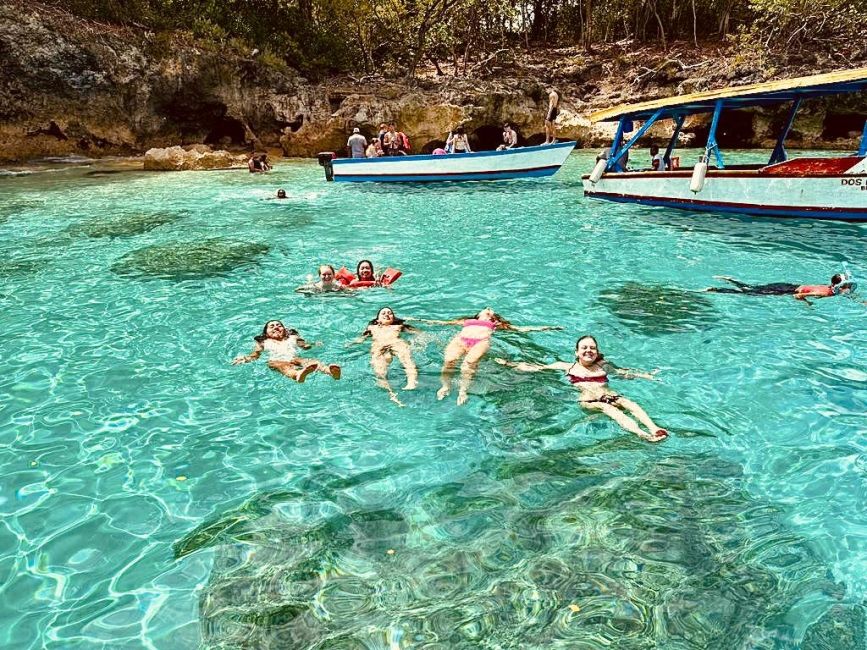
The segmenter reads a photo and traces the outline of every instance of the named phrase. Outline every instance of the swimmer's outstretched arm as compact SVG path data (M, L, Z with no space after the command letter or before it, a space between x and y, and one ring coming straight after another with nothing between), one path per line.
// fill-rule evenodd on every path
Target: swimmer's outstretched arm
M255 360L259 358L264 350L262 344L257 341L255 344L253 349L249 355L240 355L231 361L232 365L238 365L250 362Z
M549 364L540 364L524 362L515 362L502 358L495 358L494 361L499 364L523 372L538 372L548 370L560 370L567 371L571 367L572 363L562 362L556 362Z
M435 325L441 325L445 326L452 325L462 325L464 319L440 320L426 319L418 318L408 317L403 320L409 322L409 321Z
M551 330L561 330L565 329L561 326L518 326L510 324L506 325L503 325L503 329L519 332L550 331Z
M610 362L606 361L604 365L606 371L616 373L620 378L627 379L631 379L640 378L654 381L658 381L657 374L661 371L658 368L648 372L640 370L627 368L621 368Z
M359 344L364 343L366 338L372 336L372 332L370 330L370 326L368 326L360 335L353 339L349 343L350 345L355 344Z

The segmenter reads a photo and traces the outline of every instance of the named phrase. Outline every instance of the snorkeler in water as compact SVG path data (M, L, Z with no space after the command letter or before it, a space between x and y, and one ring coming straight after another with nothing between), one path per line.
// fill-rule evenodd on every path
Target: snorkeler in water
M495 359L496 362L523 372L537 372L547 370L563 370L567 380L580 391L580 403L583 408L600 411L612 419L624 429L650 442L659 442L668 436L667 430L659 427L639 405L610 389L608 385L608 373L614 373L625 379L640 378L653 380L658 371L646 372L616 367L605 359L598 349L598 345L594 337L587 335L577 339L574 362L556 362L548 364L540 364L510 361L500 358ZM647 430L641 428L642 423Z
M239 365L258 359L264 350L269 353L268 367L301 384L313 372L318 370L327 374L336 380L341 378L341 367L336 364L325 364L319 360L300 358L297 354L297 348L308 349L313 347L303 339L295 329L287 329L282 322L274 320L266 322L261 334L254 337L255 345L250 355L240 355L232 361L232 365Z
M729 283L734 287L710 287L704 290L708 292L751 295L790 295L799 300L803 300L809 304L808 298L827 298L854 290L854 284L847 274L836 274L831 277L830 285L799 285L788 283L775 283L760 285L751 285L727 276L713 276Z
M443 365L441 373L441 387L437 393L437 398L442 400L450 393L452 376L458 361L463 356L457 401L457 405L464 405L468 399L468 391L480 361L490 347L494 330L507 330L519 332L527 332L563 329L558 326L515 326L488 307L474 316L466 317L445 321L418 319L407 319L437 325L460 325L463 329L454 336L445 348Z
M414 390L418 384L418 369L412 357L409 344L401 338L401 333L419 333L417 329L409 325L402 319L396 317L393 310L387 306L377 312L377 317L370 321L363 333L355 342L361 342L368 336L372 338L370 362L377 379L377 385L386 390L392 400L400 406L403 406L388 381L387 373L394 355L398 357L405 371L407 380L404 390Z

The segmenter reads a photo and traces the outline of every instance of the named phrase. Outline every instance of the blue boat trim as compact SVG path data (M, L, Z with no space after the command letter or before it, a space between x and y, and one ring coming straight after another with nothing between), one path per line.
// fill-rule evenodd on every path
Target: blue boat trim
M567 148L574 149L577 144L574 140L548 145L539 145L499 151L483 151L464 154L456 154L434 155L430 154L422 155L398 156L389 156L374 158L339 158L332 161L333 167L362 163L397 163L418 160L428 160L433 159L438 160L459 158L463 159L468 157L475 158L521 154L535 151Z
M557 165L544 167L516 170L470 172L460 173L430 174L381 174L347 175L334 176L334 182L445 182L483 180L496 180L553 176L561 167Z
M784 217L807 217L811 218L854 221L867 221L867 208L814 208L804 207L800 208L768 207L755 206L746 204L742 205L734 205L710 201L692 201L688 200L648 198L619 195L595 193L585 191L585 196L596 199L622 203L629 203L657 207L664 207L684 210L717 212Z

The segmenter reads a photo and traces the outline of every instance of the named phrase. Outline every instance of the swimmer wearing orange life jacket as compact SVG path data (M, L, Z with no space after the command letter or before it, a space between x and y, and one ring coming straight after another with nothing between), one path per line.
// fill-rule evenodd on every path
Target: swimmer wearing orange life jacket
M704 291L719 293L756 295L792 295L795 299L802 300L809 303L808 298L826 298L851 291L855 288L855 284L847 275L836 274L831 277L830 285L799 285L788 283L775 283L760 285L749 285L728 276L713 276L734 285L734 287L709 287Z
M402 276L402 272L396 269L389 267L379 277L375 276L373 264L368 260L362 260L357 264L356 274L354 275L344 266L337 272L335 276L338 281L347 287L355 289L361 288L380 287L389 286Z

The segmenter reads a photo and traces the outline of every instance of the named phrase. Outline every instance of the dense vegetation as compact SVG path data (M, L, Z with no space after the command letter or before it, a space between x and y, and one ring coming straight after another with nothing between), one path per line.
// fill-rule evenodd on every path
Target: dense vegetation
M432 66L441 74L468 74L493 58L507 59L517 48L537 46L580 46L589 52L602 44L627 41L664 52L674 40L689 40L697 44L729 43L757 63L770 54L800 57L826 56L844 62L865 57L867 49L860 26L867 11L867 0L606 0L312 0L53 0L55 4L83 17L159 30L185 29L200 37L245 48L258 48L267 61L286 63L310 75L346 71L414 76L422 66Z

